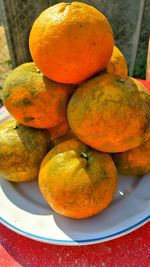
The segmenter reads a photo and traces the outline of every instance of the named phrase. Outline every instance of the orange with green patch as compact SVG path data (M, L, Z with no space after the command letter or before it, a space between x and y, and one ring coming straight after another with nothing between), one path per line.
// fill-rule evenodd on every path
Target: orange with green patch
M39 186L44 198L54 211L64 216L79 219L87 218L99 213L107 207L111 203L116 191L117 183L117 174L115 166L109 154L98 152L88 147L76 139L71 139L62 143L61 143L52 149L46 156L42 162L39 175Z
M66 118L66 111L68 102L70 98L74 91L74 87L71 85L67 85L58 83L51 81L47 78L39 71L34 63L30 62L21 65L15 69L9 74L4 83L3 88L3 94L4 104L7 109L15 119L24 125L37 128L48 128L53 127L63 122Z
M106 152L122 152L135 147L143 143L150 138L150 95L144 87L139 85L132 79L128 77L116 76L111 74L103 73L102 74L83 83L78 88L71 98L68 105L68 121L72 130L79 139L86 144L98 150Z
M53 143L50 139L48 132L44 129L37 129L17 124L15 120L11 120L0 126L0 176L5 179L14 182L20 182L29 181L34 179L38 177L39 170L41 162L48 151L53 147Z

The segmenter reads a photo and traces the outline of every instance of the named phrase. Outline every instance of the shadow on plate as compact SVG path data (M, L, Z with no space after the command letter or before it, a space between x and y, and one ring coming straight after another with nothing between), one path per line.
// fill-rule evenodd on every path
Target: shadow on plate
M47 204L42 196L40 191L38 185L37 181L33 181L21 183L14 183L6 181L7 180L0 179L0 182L1 188L3 192L9 201L13 203L15 206L32 214L41 215L49 215L53 214L53 212Z

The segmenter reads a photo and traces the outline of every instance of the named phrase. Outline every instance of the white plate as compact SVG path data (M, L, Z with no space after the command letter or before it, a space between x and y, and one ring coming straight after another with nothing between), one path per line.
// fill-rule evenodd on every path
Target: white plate
M10 114L8 112L3 105L0 109L0 124L4 123L6 121L10 118L11 118Z
M91 218L82 220L75 220L66 218L57 214L50 209L43 199L38 187L37 181L19 184L11 183L1 178L0 179L0 198L1 202L0 209L0 221L9 228L18 233L32 239L53 244L66 245L84 245L98 243L119 237L128 233L138 228L150 220L150 173L140 178L138 177L128 177L120 176L118 188L116 195L111 205L104 211L100 214Z

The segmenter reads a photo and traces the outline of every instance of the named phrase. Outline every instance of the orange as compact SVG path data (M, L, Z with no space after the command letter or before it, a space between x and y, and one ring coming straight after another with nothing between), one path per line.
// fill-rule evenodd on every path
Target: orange
M120 50L115 46L114 47L113 52L109 62L107 65L106 70L109 73L111 73L115 75L126 76L127 76L128 72L128 69L125 57L124 56Z
M39 174L39 186L44 198L53 210L62 215L73 218L80 219L89 217L97 214L107 207L111 203L116 191L117 183L117 174L115 166L109 154L96 151L88 147L76 139L71 139L62 143L61 143L52 149L46 156L42 162Z
M43 11L39 17L37 18L32 27L29 40L29 44L30 50L33 60L44 75L57 82L76 84L92 76L99 71L105 68L111 57L114 44L114 40L111 27L104 15L99 11L93 7L81 2L64 3L62 2Z
M66 118L66 111L68 102L71 96L74 91L73 86L54 82L45 77L36 67L35 63L31 62L32 63L26 63L21 65L15 69L9 74L4 83L3 90L3 94L4 104L7 109L15 119L24 125L33 127L38 128L48 128L53 127L63 122Z
M38 177L39 170L41 162L49 150L53 147L53 143L52 143L47 130L43 129L37 129L25 126L18 124L15 120L11 120L0 126L0 176L5 179L14 182L23 182L32 180Z
M71 129L68 133L61 137L54 139L53 140L54 144L56 145L70 139L75 138L76 138L76 137L72 131Z
M61 137L65 135L70 131L70 127L68 123L67 119L65 120L61 123L56 126L53 127L48 129L49 134L50 132L51 137L53 140Z
M119 173L125 175L129 175L140 176L150 172L150 139L138 147L137 147L121 153L116 153L113 155L113 159L117 168Z
M58 125L52 128L47 129L50 134L50 136L54 144L56 145L60 143L69 139L75 138L76 137L70 128L68 121L69 120L65 120L65 121Z
M68 120L71 128L77 137L84 143L98 150L106 152L122 152L135 147L143 143L150 138L150 96L144 86L139 84L129 77L116 76L106 73L102 73L102 74L85 82L79 86L69 101L67 115L68 113Z

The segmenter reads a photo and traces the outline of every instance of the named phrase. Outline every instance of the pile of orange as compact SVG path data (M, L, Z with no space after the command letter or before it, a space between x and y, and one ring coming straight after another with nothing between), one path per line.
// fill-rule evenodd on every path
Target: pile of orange
M17 127L24 127L15 132L10 125L4 125L0 131L0 145L3 149L3 155L0 154L0 173L7 179L15 182L30 180L30 173L24 169L24 164L20 165L22 169L16 168L16 178L21 175L24 179L14 179L9 170L13 169L13 160L8 161L11 155L15 158L20 157L19 162L26 161L26 166L31 167L28 163L29 155L33 153L39 157L39 162L33 157L35 172L38 176L39 186L44 198L53 210L65 216L73 218L85 218L95 215L105 209L112 202L117 186L117 167L122 173L138 175L144 174L150 170L150 162L148 153L144 152L144 157L148 157L145 167L144 162L139 161L143 146L149 148L150 128L150 96L142 84L132 78L128 77L128 68L125 58L121 52L114 44L114 39L111 27L105 16L95 8L81 2L65 3L61 2L43 11L35 21L30 32L29 45L33 61L23 64L12 71L5 80L3 88L4 105L17 122ZM5 171L1 168L7 161L12 166ZM22 152L28 157L21 157ZM35 174L31 176L35 179Z

